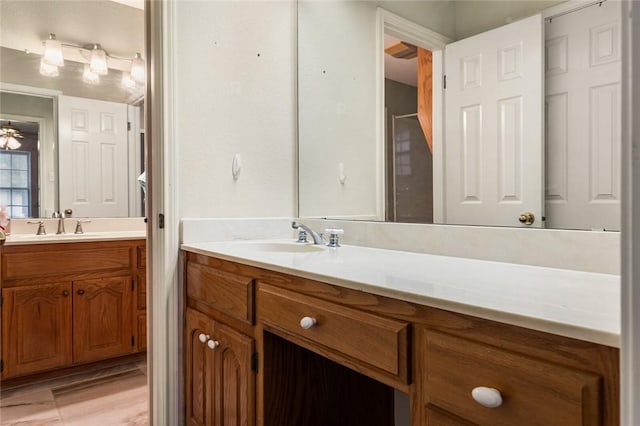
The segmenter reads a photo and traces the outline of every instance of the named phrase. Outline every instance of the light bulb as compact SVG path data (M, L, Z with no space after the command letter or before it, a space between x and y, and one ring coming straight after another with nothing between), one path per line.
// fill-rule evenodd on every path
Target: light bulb
M105 51L100 48L100 45L96 44L91 52L90 63L90 71L98 75L107 75L108 69L106 55Z
M100 81L99 75L93 72L89 64L85 64L84 67L82 79L85 83L92 84L98 84Z
M54 65L47 64L44 57L42 57L40 63L40 69L39 71L41 75L51 77L55 77L59 75L59 71L58 66Z
M64 61L61 42L55 39L55 34L50 34L48 39L44 42L45 46L43 57L44 61L47 65L55 66L59 67L64 66Z

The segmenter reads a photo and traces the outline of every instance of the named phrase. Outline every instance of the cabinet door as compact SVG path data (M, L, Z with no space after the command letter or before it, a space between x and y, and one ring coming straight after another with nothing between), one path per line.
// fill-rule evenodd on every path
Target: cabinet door
M74 281L73 285L74 343L74 362L84 362L98 360L130 353L135 350L132 329L132 312L133 290L130 276L113 277L79 281Z
M72 310L71 283L56 283L25 287L6 288L2 290L3 303L2 314L2 358L4 362L3 379L58 367L72 362L72 334L71 330Z
M214 331L214 322L203 314L188 308L186 313L185 336L185 406L186 410L185 417L187 425L200 426L213 425L212 411L213 407L211 395L213 388L213 352L208 348L207 343Z
M188 307L186 315L185 342L185 388L186 424L206 426L249 426L255 423L255 375L251 367L251 358L254 348L254 340L226 326L216 322L205 315Z
M214 380L215 388L213 397L214 403L214 415L217 426L246 426L254 424L255 376L251 366L251 358L254 348L254 340L224 325L217 323L215 330L215 339L219 344L214 351Z

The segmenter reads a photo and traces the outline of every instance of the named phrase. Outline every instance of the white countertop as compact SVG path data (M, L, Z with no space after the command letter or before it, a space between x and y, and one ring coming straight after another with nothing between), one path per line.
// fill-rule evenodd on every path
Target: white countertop
M115 231L93 232L86 232L82 234L67 233L65 234L48 234L44 235L24 234L11 234L6 237L6 245L44 244L51 243L64 243L81 242L104 241L142 239L146 238L146 231Z
M317 250L300 252L286 250L292 240L262 240L255 241L207 242L184 244L180 247L185 250L345 287L505 323L616 347L620 346L620 277L615 275L585 272L489 261L345 245L334 249L322 246L315 246ZM268 250L269 245L278 249Z

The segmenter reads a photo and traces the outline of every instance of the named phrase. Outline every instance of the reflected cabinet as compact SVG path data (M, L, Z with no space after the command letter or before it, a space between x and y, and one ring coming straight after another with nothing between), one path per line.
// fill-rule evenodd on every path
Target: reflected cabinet
M139 342L147 336L138 329L138 288L147 285L140 280L145 276L135 262L136 252L145 250L144 240L135 241L38 244L8 246L2 247L2 379L6 380L109 359L135 353L145 348Z

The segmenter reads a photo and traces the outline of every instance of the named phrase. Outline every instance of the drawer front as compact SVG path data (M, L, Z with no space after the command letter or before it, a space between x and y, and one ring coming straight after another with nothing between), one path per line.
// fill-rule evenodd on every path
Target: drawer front
M131 268L130 247L98 248L75 250L67 250L63 249L54 251L48 250L39 251L35 244L33 250L28 252L14 253L5 253L2 257L2 278L8 280L87 272L95 272Z
M200 264L189 262L187 268L187 297L204 304L246 323L253 324L254 318L253 300L254 296L254 282L252 278L231 274Z
M308 341L348 356L399 378L404 383L408 383L407 365L408 335L408 324L403 322L382 317L268 285L260 282L258 293L260 319L267 324ZM303 316L313 318L317 323L305 330L300 324Z
M425 373L422 379L425 397L424 405L438 407L478 425L505 426L521 425L570 426L598 425L601 421L601 379L598 375L571 369L452 336L423 330L422 351ZM496 388L500 393L503 401L499 407L489 408L482 406L473 399L471 392L476 387Z

